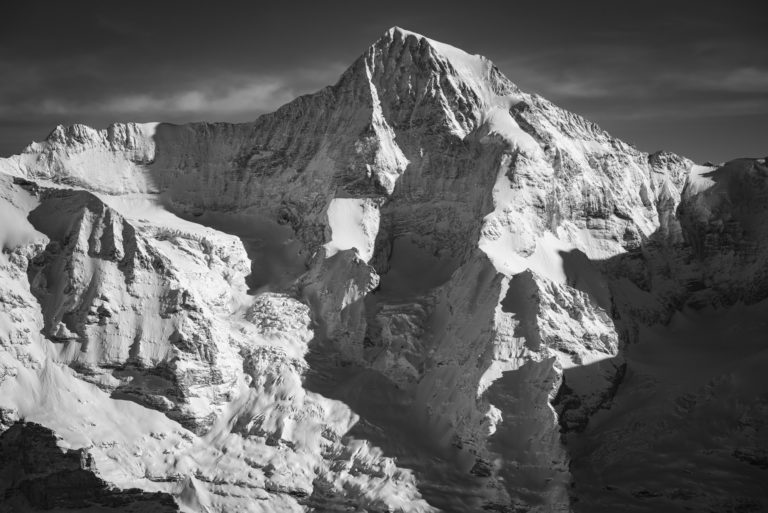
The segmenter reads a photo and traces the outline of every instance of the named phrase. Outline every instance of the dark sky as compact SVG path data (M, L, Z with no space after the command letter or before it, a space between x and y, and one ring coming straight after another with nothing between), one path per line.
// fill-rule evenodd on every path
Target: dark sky
M16 7L4 6L0 29L0 156L16 153L33 140L42 140L56 124L80 122L101 128L114 121L247 121L298 96L335 82L344 69L390 26L397 25L490 58L512 81L600 124L604 129L648 152L666 148L702 162L768 154L768 23L756 1L578 1L556 2L537 0L408 2L388 1L239 2L105 1L16 2Z

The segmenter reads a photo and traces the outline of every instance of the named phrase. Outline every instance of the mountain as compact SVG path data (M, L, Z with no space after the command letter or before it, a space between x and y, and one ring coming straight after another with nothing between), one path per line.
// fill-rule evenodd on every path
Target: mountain
M763 158L702 167L672 152L643 153L589 122L513 85L489 60L395 27L370 47L335 84L248 123L116 124L102 131L79 125L59 128L0 165L0 511L533 511L761 511L768 507L763 491L768 458L768 397L766 328L768 293L768 166Z

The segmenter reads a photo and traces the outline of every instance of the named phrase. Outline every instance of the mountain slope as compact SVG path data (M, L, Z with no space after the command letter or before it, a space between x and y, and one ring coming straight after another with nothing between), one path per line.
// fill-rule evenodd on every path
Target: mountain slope
M634 348L653 347L675 333L655 335L685 308L716 307L726 317L737 302L757 303L768 296L762 227L765 160L745 160L708 170L672 153L643 154L587 121L517 88L489 60L395 27L386 32L333 85L246 124L119 124L100 131L79 125L56 128L47 139L0 163L3 223L1 400L2 426L39 424L60 437L58 445L87 453L89 471L116 487L170 495L181 509L193 511L289 511L358 508L375 511L580 510L585 492L593 505L615 500L592 484L603 478L584 471L613 414L620 424L644 360L633 357ZM643 495L638 477L621 484L640 510L665 504L724 505L718 493ZM766 449L758 434L746 435L752 445L735 448L734 476L747 475ZM756 415L766 383L756 378L757 400L749 395L733 415ZM0 491L23 502L26 478L20 476ZM611 447L611 458L638 458L642 453ZM745 504L762 504L745 485ZM724 369L714 366L705 377L716 379ZM745 348L762 348L751 333ZM673 432L687 433L684 421Z

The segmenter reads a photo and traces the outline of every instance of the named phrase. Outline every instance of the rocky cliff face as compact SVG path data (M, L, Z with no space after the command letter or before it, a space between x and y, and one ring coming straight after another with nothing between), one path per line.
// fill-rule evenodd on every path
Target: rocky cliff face
M28 451L38 462L0 487L14 509L77 508L86 503L125 511L132 496L151 507L192 511L578 511L632 503L637 510L766 506L756 491L767 448L761 418L768 389L748 359L765 357L759 319L768 293L764 202L768 171L764 160L740 160L711 169L671 153L643 154L581 118L517 88L486 59L395 27L383 35L332 86L246 124L118 125L99 131L84 126L60 127L18 156L0 161L0 274L0 419L7 476ZM726 320L745 318L743 335L729 344L729 332L709 332L699 347L695 320L705 308ZM694 443L674 450L681 472L660 483L655 472L669 461L642 456L690 438L693 419L706 419ZM696 478L716 479L705 470L687 467L703 456L741 482L695 489ZM640 427L658 422L669 427L663 439ZM74 482L56 476L58 465L79 471ZM34 435L29 451L17 442L27 430ZM56 481L43 501L39 483ZM91 491L73 496L73 486Z

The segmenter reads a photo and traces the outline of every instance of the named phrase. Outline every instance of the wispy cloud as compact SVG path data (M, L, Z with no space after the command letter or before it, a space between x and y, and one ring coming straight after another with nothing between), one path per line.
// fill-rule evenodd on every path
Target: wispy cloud
M296 96L292 87L279 78L226 88L222 91L200 88L189 89L161 95L149 94L132 94L115 96L96 101L76 101L54 98L45 99L36 109L41 115L69 115L75 113L124 114L144 114L173 112L183 114L206 113L216 113L224 115L245 111L266 111L274 109Z
M647 62L649 55L642 59L643 48L630 44L619 44L602 51L593 45L575 45L559 55L549 50L499 61L500 68L523 89L540 94L565 108L581 113L597 121L670 120L719 118L768 114L768 68L723 61L705 61L700 55L683 64L679 60L668 62L661 56L655 61L656 69L646 66L638 70L638 63Z
M661 81L682 90L740 93L758 93L768 96L768 69L756 67L741 67L735 69L713 72L695 74L673 73L667 74L661 77Z
M122 116L161 119L172 118L227 120L272 111L300 95L317 90L323 86L334 82L343 71L343 65L331 64L319 69L293 70L282 75L274 74L267 76L256 74L229 74L185 84L179 88L168 87L162 92L147 91L125 92L105 91L102 95L94 94L84 98L77 95L57 94L57 91L48 91L45 97L32 100L0 102L0 115L44 117L118 118Z
M554 101L571 100L593 100L619 97L630 98L641 97L648 94L647 83L639 83L634 75L626 72L625 67L634 59L638 59L642 50L632 45L614 45L607 47L591 44L574 46L566 49L550 49L538 51L532 54L509 57L498 61L498 66L507 73L510 79L525 89L542 95Z
M716 118L760 116L768 115L768 100L760 99L736 99L732 100L722 100L699 103L693 107L689 105L681 104L676 105L669 102L659 103L649 103L635 106L622 111L616 109L599 113L602 120L621 120L625 121L646 120L657 120L661 122L668 120L703 120Z

